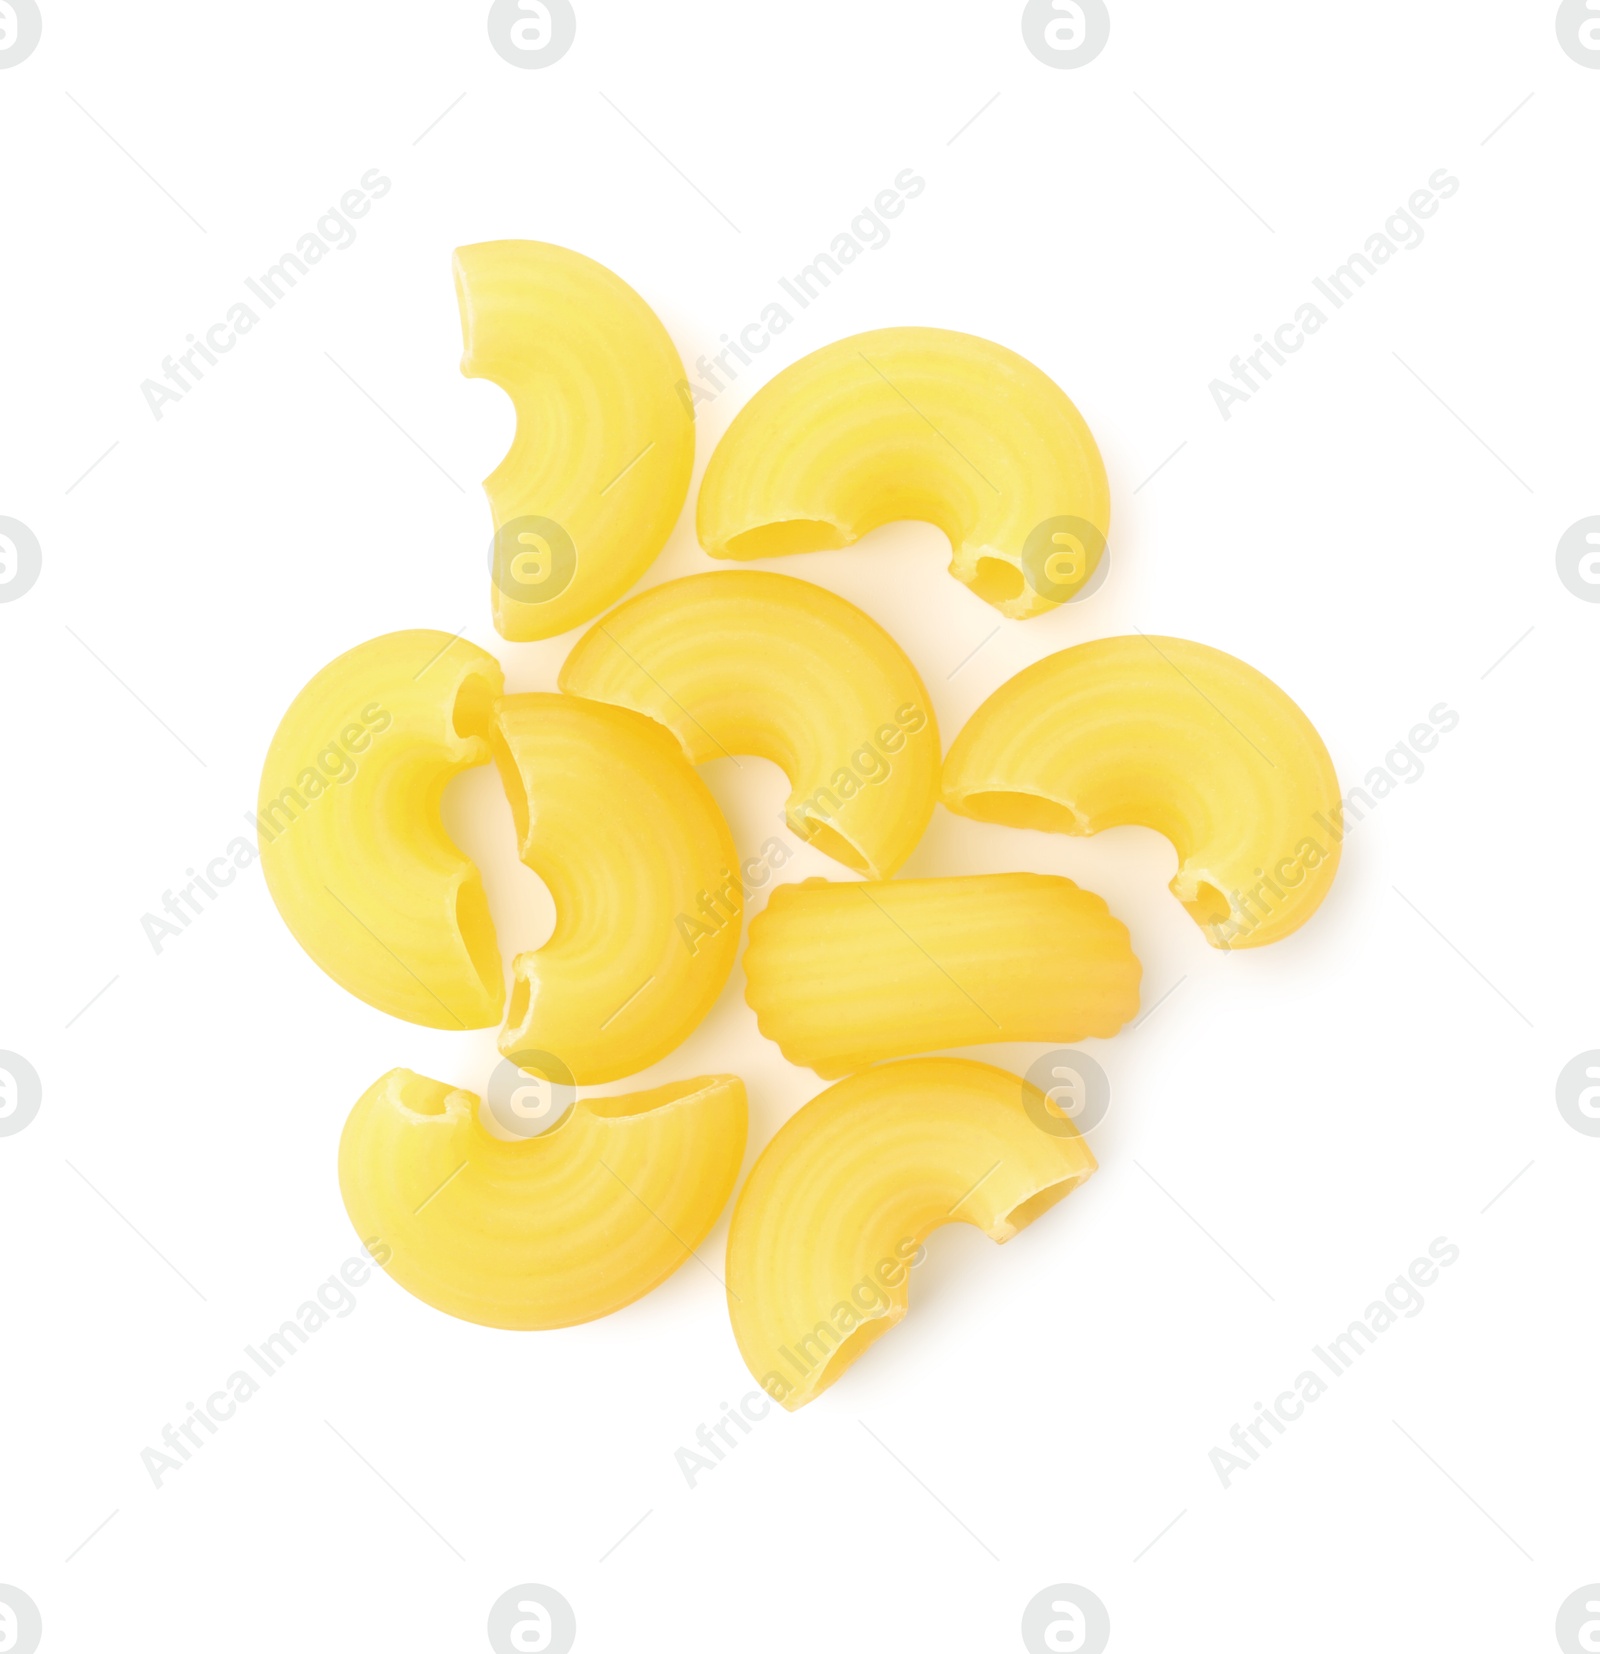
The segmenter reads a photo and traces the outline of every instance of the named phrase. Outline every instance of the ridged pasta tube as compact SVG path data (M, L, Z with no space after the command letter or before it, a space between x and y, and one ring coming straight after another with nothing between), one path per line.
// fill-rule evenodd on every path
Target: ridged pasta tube
M746 1103L743 1083L732 1075L709 1076L619 1097L579 1099L560 1122L536 1137L507 1142L488 1133L478 1118L476 1095L398 1068L369 1087L348 1116L339 1148L339 1178L346 1209L359 1235L379 1239L390 1249L385 1269L408 1292L447 1314L496 1328L539 1329L573 1325L611 1313L651 1291L678 1268L713 1227L734 1186L746 1141Z
M554 1056L578 1084L600 1083L638 1072L669 1053L698 1026L726 982L740 935L736 917L708 932L704 897L726 890L737 853L719 808L669 732L651 719L627 709L556 693L504 696L495 707L490 743L511 802L522 859L549 887L558 920L544 947L517 955L508 1021L498 1043L510 1059L531 1051Z
M1027 1080L986 1064L949 1058L924 1058L882 1065L840 1081L803 1106L768 1144L745 1182L731 1222L727 1255L728 1310L743 1359L767 1393L791 1411L814 1399L908 1312L908 1270L920 1261L926 1236L946 1223L969 1223L997 1242L1007 1241L1088 1178L1097 1165L1077 1130Z
M1284 691L1254 668L1219 650L1183 639L1137 635L1084 643L1035 663L1001 686L977 709L953 744L944 766L943 800L954 813L1020 827L1085 835L1113 826L1139 823L1165 835L1177 850L1179 865L1170 887L1215 947L1255 947L1287 936L1305 922L1327 894L1339 863L1341 802L1334 766L1316 729Z
M491 1027L505 1004L503 967L479 872L448 837L439 816L440 795L451 776L490 758L486 734L490 705L503 684L500 666L491 656L460 638L429 629L390 633L355 647L323 669L298 693L277 729L263 766L257 816L266 884L286 924L313 961L350 992L384 1012L427 1026L456 1029Z
M511 449L484 484L493 515L492 595L496 627L509 640L542 639L585 623L622 595L662 550L685 501L694 458L694 428L681 360L660 319L632 288L602 265L566 248L536 241L497 241L462 247L455 253L455 276L464 338L463 375L490 379L509 393L518 422Z
M940 527L952 544L951 573L1008 618L1028 618L1053 609L1083 588L1103 553L1111 515L1105 468L1089 427L1065 393L1040 369L997 343L962 333L922 327L898 327L860 334L830 343L778 373L735 417L710 457L698 496L699 540L713 556L748 560L846 546L890 520L921 519Z
M928 823L939 789L940 742L929 696L910 660L887 633L853 604L821 588L780 574L730 570L669 581L630 599L584 634L561 669L563 691L634 708L671 728L693 764L741 753L767 758L783 769L792 786L785 817L791 830L855 871L888 878L911 853Z
M778 888L752 925L746 954L747 998L762 1031L790 1061L830 1079L876 1062L921 1051L1005 1041L1071 1042L1088 1036L1109 1037L1136 1013L1141 972L1126 930L1101 899L1064 878L1028 872L880 882L836 882L814 879Z

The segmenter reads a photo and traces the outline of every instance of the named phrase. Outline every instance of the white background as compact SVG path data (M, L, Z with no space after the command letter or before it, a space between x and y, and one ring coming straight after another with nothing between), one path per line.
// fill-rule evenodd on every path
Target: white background
M1562 1120L1554 1077L1600 1037L1593 963L1597 609L1557 581L1556 540L1600 507L1595 188L1600 82L1559 50L1551 4L1114 4L1110 46L1088 67L1055 71L1025 50L1017 4L580 4L577 44L556 66L519 71L491 50L481 3L267 8L46 1L42 46L0 77L0 507L42 542L38 585L1 609L0 1040L43 1076L38 1119L0 1144L1 1577L41 1606L46 1649L477 1649L501 1592L542 1581L574 1604L580 1650L1013 1649L1033 1595L1071 1581L1104 1600L1116 1649L1544 1649L1561 1601L1600 1573L1594 1517L1595 1191L1600 1145ZM1328 903L1291 941L1234 957L1214 952L1167 891L1171 847L1138 828L1078 841L937 817L906 874L1027 868L1064 873L1107 896L1143 958L1149 1022L1093 1049L1114 1085L1094 1180L1003 1251L959 1227L935 1236L906 1322L814 1405L770 1418L691 1490L673 1454L749 1389L719 1285L727 1221L660 1291L597 1325L525 1336L450 1321L379 1276L159 1491L139 1458L356 1250L334 1176L338 1133L353 1099L392 1065L480 1089L495 1039L408 1027L347 997L298 951L254 868L157 956L139 920L239 833L276 720L308 676L351 644L399 626L458 628L504 660L511 689L550 689L570 638L508 646L489 625L482 492L512 433L505 395L461 376L450 250L500 236L562 242L613 267L654 305L689 363L750 320L905 167L926 191L698 422L698 466L757 383L832 338L895 323L960 327L1022 351L1067 388L1100 440L1115 499L1110 579L1086 602L991 636L998 616L945 574L941 536L919 524L780 566L853 599L900 638L930 685L945 740L1018 667L1077 641L1139 629L1206 640L1264 669L1317 723L1348 788L1445 702L1460 724L1352 833ZM158 423L139 388L373 166L394 186L335 252ZM1225 1489L1207 1457L1442 1234L1461 1259L1269 1452ZM1223 420L1207 387L1443 166L1461 189L1260 393ZM759 1037L737 969L713 1015L671 1059L627 1086L729 1068L749 1084L752 1157L819 1084ZM448 819L484 868L507 947L533 945L550 919L488 771L453 784ZM769 835L787 787L773 767L708 768L747 856ZM700 569L691 501L646 585ZM971 1052L1020 1070L1040 1047ZM840 871L807 852L782 877Z

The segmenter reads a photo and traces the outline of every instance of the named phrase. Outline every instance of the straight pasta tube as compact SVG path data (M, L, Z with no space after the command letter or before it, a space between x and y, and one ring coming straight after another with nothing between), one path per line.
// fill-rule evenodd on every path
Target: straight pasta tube
M763 913L752 922L746 958L746 997L764 1034L776 1042L788 1060L830 1078L891 1058L923 1051L1007 1041L1071 1042L1086 1037L1110 1037L1137 1012L1141 971L1126 930L1099 897L1058 876L1014 873L920 880L838 883L815 879L777 888Z

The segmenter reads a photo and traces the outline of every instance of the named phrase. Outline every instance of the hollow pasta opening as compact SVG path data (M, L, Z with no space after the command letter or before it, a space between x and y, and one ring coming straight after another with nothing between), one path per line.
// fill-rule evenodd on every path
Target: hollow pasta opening
M663 1109L679 1102L706 1097L730 1084L729 1076L714 1076L676 1081L644 1091L608 1096L586 1097L582 1106L595 1116L610 1119L632 1117Z
M959 800L961 814L980 820L1041 831L1083 835L1087 830L1070 804L1034 794L1017 791L995 790L967 792Z
M795 519L765 524L731 537L722 549L726 556L741 559L767 558L819 550L839 549L848 542L836 524L819 520Z
M456 893L456 922L473 968L490 1001L497 1007L504 999L504 967L486 894L479 878L474 875L463 880Z
M530 1011L532 994L531 985L527 978L519 972L514 976L505 1032L525 1030Z
M969 584L974 593L992 605L998 606L1012 601L1023 595L1025 581L1021 568L1016 564L992 557L979 557L973 578Z
M838 831L813 817L806 821L806 840L815 848L853 870L874 877L880 877L856 847Z
M1020 1231L1074 1190L1088 1174L1074 1176L1044 1188L1022 1202L1004 1216L1014 1230Z
M816 1394L834 1383L881 1337L903 1318L903 1310L901 1315L886 1314L866 1321L849 1333L827 1359L812 1388L812 1394Z
M387 1077L389 1098L411 1114L422 1118L441 1117L447 1113L451 1099L459 1094L456 1088L407 1070L394 1070Z
M464 678L458 690L452 713L452 726L460 738L487 737L499 688L493 680L481 672L475 671Z
M1226 895L1215 885L1203 879L1197 882L1195 893L1193 897L1183 901L1183 905L1199 925L1205 928L1223 924L1232 917L1232 908Z

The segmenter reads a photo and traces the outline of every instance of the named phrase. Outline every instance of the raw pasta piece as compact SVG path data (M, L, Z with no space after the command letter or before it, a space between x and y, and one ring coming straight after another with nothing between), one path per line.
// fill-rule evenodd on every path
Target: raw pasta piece
M1341 801L1332 760L1315 728L1283 690L1255 669L1219 650L1186 640L1140 634L1082 644L1048 657L1003 684L975 712L952 746L944 767L943 801L954 813L1014 826L1085 835L1113 826L1139 824L1163 833L1177 849L1178 870L1169 887L1218 948L1253 947L1281 939L1303 924L1326 896L1339 862Z
M447 835L439 816L439 796L454 773L489 760L486 719L503 677L495 659L458 637L429 629L389 633L353 648L319 672L297 695L277 729L263 768L257 815L264 875L279 912L305 951L335 981L376 1008L415 1023L449 1029L482 1028L498 1023L504 1004L504 972L479 872Z
M1026 872L878 882L837 882L814 879L776 889L763 913L753 921L745 960L747 997L763 1034L776 1042L787 1059L829 1079L889 1058L930 1050L1007 1041L1071 1042L1088 1036L1109 1037L1137 1012L1141 969L1125 929L1101 898L1060 877Z
M725 571L692 576L653 587L598 621L574 647L559 676L563 691L645 712L673 730L693 764L742 753L765 757L782 768L792 784L786 820L792 830L853 870L881 878L891 875L916 847L937 800L940 742L929 696L910 660L884 630L848 601L800 579L756 571Z
M625 592L661 551L685 502L694 456L694 427L681 359L658 317L636 292L607 268L567 248L534 241L496 241L458 248L455 275L464 339L463 374L499 383L516 405L517 429L511 448L484 485L493 514L492 596L495 625L510 640L551 637L590 620Z
M814 1399L908 1312L908 1270L922 1259L922 1242L946 1223L968 1223L1002 1244L1081 1184L1097 1168L1094 1157L1074 1126L1027 1080L987 1064L948 1058L922 1058L879 1066L838 1082L805 1105L781 1128L754 1165L734 1210L727 1250L727 1295L733 1330L746 1364L770 1396L792 1411Z
M710 456L696 511L700 541L714 557L749 559L848 546L884 522L925 519L945 532L952 546L951 573L1009 618L1027 618L1049 611L1079 592L1103 554L1110 520L1110 491L1095 439L1075 406L1050 378L1022 357L986 339L934 328L901 327L860 334L826 345L776 375L736 416Z
M503 697L495 707L490 741L515 817L520 856L550 888L558 920L545 946L516 956L511 1003L499 1046L508 1058L539 1052L579 1084L601 1083L637 1072L668 1054L697 1027L728 979L739 938L734 842L713 798L668 731L642 714L565 694L526 694Z
M398 1068L370 1087L350 1112L339 1147L339 1178L346 1209L359 1235L381 1239L390 1251L384 1267L403 1288L433 1307L465 1320L507 1329L559 1328L607 1315L651 1291L676 1270L710 1231L731 1194L747 1137L744 1084L732 1075L708 1076L623 1096L579 1099L556 1124L537 1136L510 1142L490 1134L479 1120L476 1095Z

